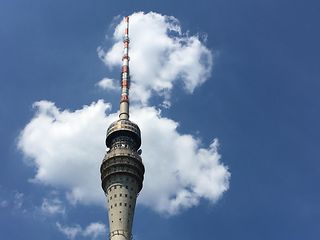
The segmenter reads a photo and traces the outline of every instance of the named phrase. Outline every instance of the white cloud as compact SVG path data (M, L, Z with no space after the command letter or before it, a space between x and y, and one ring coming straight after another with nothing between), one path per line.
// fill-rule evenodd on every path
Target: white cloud
M113 79L107 78L103 78L103 79L99 81L99 82L95 85L105 90L113 90L117 89L117 85L114 82L116 81ZM120 89L120 84L119 87Z
M14 206L16 209L20 209L22 207L24 200L24 194L20 192L16 191L14 195L14 201L13 199Z
M92 223L89 225L84 229L82 234L87 237L89 236L94 239L101 235L106 235L106 226L104 224L97 222L96 223Z
M56 225L59 231L63 233L67 238L72 240L76 238L75 237L81 233L82 231L81 227L79 225L69 226L63 226L59 223L56 223Z
M50 199L46 198L44 198L42 203L41 205L41 209L42 213L46 214L47 215L53 215L60 214L64 215L65 213L65 208L61 200L57 198Z
M16 190L10 190L3 188L0 184L0 208L9 208L12 210L21 212L25 212L27 210L23 208L26 206L25 205L25 197L24 193L20 192Z
M182 82L187 92L191 93L209 78L213 63L212 53L204 44L200 37L196 35L191 36L187 33L183 33L179 22L176 18L152 12L146 13L138 12L130 15L130 66L132 81L131 88L132 99L146 105L152 94L155 93L164 97L165 105L168 106L172 89L178 80ZM121 22L115 29L113 37L114 45L108 49L97 48L99 55L109 68L121 66L123 32L125 23Z
M57 222L56 225L59 231L63 233L67 238L72 240L79 236L86 237L91 239L95 239L100 236L106 235L106 226L103 224L99 222L90 223L87 227L83 228L77 224L72 226L64 226Z
M9 204L7 200L1 200L0 203L0 207L3 208L7 207Z
M110 109L110 105L103 102L99 101L74 112L68 110L60 111L53 103L45 101L35 102L34 106L37 110L34 117L22 132L19 141L18 146L29 159L31 163L35 165L37 169L36 175L34 176L33 181L48 185L60 187L67 189L69 198L74 204L78 201L85 203L94 203L101 202L103 195L99 188L100 177L99 174L99 164L101 160L105 149L104 142L104 134L106 127L112 121L106 122L105 115L105 110Z
M104 140L107 126L118 117L117 113L106 115L105 110L110 111L110 105L101 100L76 111L60 110L52 102L41 101L34 104L36 111L34 116L21 133L18 142L18 147L36 168L36 173L32 181L43 184L61 188L66 190L70 201L75 204L79 202L83 204L105 204L105 198L101 188L99 168L105 152ZM162 117L154 107L132 107L131 119L139 124L142 132L142 155L146 170L144 187L137 202L165 214L177 214L180 210L198 205L200 199L206 199L211 202L215 202L228 188L230 174L227 169L220 161L220 156L217 151L218 141L214 140L208 148L202 148L198 139L191 135L181 134L177 131L178 123L171 119Z
M197 205L202 197L214 203L228 188L230 174L225 166L220 163L220 156L217 150L218 144L218 140L214 140L208 148L200 148L200 142L191 135L181 134L177 131L178 123L168 118L161 117L160 113L153 107L135 109L132 120L139 123L143 135L143 158L146 169L146 174L143 192L140 196L143 204L159 212L171 214L176 214L182 209Z

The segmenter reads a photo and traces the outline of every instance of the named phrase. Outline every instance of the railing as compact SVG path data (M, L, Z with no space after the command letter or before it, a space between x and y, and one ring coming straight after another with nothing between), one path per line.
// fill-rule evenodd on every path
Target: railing
M136 169L140 172L141 170L141 174L143 174L145 169L144 170L144 165L140 162L136 161L132 161L126 158L108 158L108 160L103 162L103 163L101 166L101 170L104 171L108 168L113 167L117 167L118 166L122 168L131 168Z
M134 239L133 238L131 233L130 236L127 231L123 230L115 230L111 232L110 232L109 236L109 240L113 239L111 238L117 235L121 235L125 237L125 239L130 240Z
M122 156L129 156L139 160L139 161L143 161L142 160L141 156L137 153L133 152L135 153L129 152L131 151L122 152L113 152L113 154L111 150L109 153L108 151L107 158L107 159L119 156L121 157ZM123 149L119 150L121 151ZM115 151L117 151L116 149Z

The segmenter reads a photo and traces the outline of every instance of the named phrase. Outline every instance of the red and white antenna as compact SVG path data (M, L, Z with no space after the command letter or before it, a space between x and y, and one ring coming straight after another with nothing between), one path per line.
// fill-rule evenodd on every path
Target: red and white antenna
M129 66L129 18L127 15L124 19L125 23L125 29L123 42L124 44L124 54L122 60L121 84L121 92L120 107L120 111L119 118L122 119L129 119L129 83L130 81Z

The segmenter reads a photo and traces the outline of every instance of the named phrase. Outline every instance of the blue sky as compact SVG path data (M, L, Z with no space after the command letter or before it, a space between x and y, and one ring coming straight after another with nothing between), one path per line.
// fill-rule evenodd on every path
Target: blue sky
M320 34L318 28L320 5L315 1L104 1L82 1L13 0L2 2L0 10L0 73L1 85L0 92L1 150L2 156L0 174L0 239L68 239L62 230L71 229L77 232L74 239L91 239L89 224L96 223L107 224L106 209L91 199L84 197L74 204L67 194L73 186L73 179L86 183L81 174L68 178L58 173L50 175L57 178L40 178L34 182L38 169L34 160L18 149L19 134L36 117L40 110L32 107L35 102L45 100L54 103L59 110L58 116L63 118L62 112L68 108L71 116L75 116L77 110L85 111L83 107L101 99L112 104L112 109L107 110L110 122L118 106L118 92L103 90L96 83L105 78L118 79L121 68L102 61L96 49L102 46L107 52L114 42L110 38L119 20L114 18L141 11L147 13L151 11L178 19L183 33L188 32L189 36L198 36L203 46L213 54L213 65L210 76L202 83L197 82L193 93L184 90L184 80L175 81L170 92L171 108L160 107L164 97L153 93L147 106L161 109L161 118L157 117L160 125L166 118L179 125L172 132L180 136L192 136L192 140L197 140L196 149L205 149L217 160L217 154L221 155L219 166L226 166L231 174L228 189L211 198L202 193L197 195L197 203L171 215L148 205L148 201L155 201L152 190L135 210L134 237L139 240L151 239L319 239L320 196L317 185L320 176L319 153L319 78ZM38 129L42 139L31 147L37 149L48 142L53 143L51 128ZM219 141L218 152L210 152L210 145L216 137ZM169 168L170 158L159 162L159 169ZM103 142L104 132L89 143ZM178 185L177 189L188 189L188 185ZM66 159L63 166L74 166ZM92 118L92 125L97 125L96 120L102 118ZM53 153L61 153L61 144ZM214 182L205 182L209 186L215 187ZM147 164L148 159L145 155L143 159ZM100 234L97 239L105 238ZM142 150L148 154L148 148Z

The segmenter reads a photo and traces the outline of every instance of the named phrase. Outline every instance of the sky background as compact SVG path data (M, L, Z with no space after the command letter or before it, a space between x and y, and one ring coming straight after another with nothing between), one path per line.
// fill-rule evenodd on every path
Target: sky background
M136 1L32 0L2 0L0 6L0 109L1 133L0 148L2 154L0 173L0 239L7 239L88 239L105 239L106 209L101 205L87 201L74 203L65 195L71 188L63 182L33 181L38 170L30 156L18 148L20 133L40 112L31 106L36 102L42 100L53 102L61 112L68 108L73 117L76 111L101 99L113 106L108 120L116 118L119 97L118 92L103 90L96 85L99 81L106 78L119 79L120 68L115 65L110 67L99 57L98 48L110 49L113 43L110 39L119 20L114 17L128 15L141 11L147 13L151 11L178 19L183 33L199 37L202 45L211 52L213 59L211 74L204 82L198 82L192 93L184 90L184 80L176 81L170 93L171 108L161 107L163 97L153 94L147 106L161 110L161 119L170 119L179 125L173 132L197 140L195 154L201 148L211 153L218 161L217 166L224 166L232 176L227 181L228 188L216 195L219 200L199 194L197 203L171 215L154 209L143 202L137 206L134 223L134 238L138 240L155 239L217 239L221 240L240 239L318 239L320 234L320 195L318 183L320 179L319 146L320 128L320 116L319 112L320 72L319 64L320 48L319 16L320 4L315 1L252 1L203 1ZM52 139L51 131L42 131L39 146ZM210 152L210 145L216 137L220 145L217 151ZM157 162L161 168L169 168L170 159ZM70 178L76 182L84 176L74 171ZM103 144L105 132L101 132L97 141ZM97 154L99 163L103 157L103 150ZM54 152L61 153L61 147L53 148ZM209 182L205 184L214 188L215 182ZM106 120L104 131L109 127ZM145 164L149 160L143 156Z

